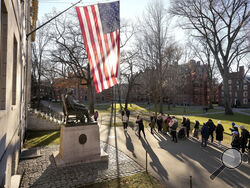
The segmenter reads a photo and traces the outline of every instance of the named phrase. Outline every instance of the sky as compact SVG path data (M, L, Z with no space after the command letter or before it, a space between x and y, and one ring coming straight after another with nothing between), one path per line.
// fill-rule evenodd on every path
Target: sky
M123 18L130 19L136 22L137 18L142 16L143 12L146 8L148 3L151 0L120 0L120 9L121 19ZM47 13L51 13L54 8L59 12L60 12L71 6L73 4L79 1L80 0L39 0L38 19L41 20L43 16ZM183 43L185 37L184 32L183 30L175 28L172 28L172 32L170 33L174 33L174 37L176 41ZM110 2L113 0L98 0L100 1L94 0L84 0L79 4L76 6L83 6L104 2ZM168 8L170 0L163 0L163 2L165 6L165 8Z

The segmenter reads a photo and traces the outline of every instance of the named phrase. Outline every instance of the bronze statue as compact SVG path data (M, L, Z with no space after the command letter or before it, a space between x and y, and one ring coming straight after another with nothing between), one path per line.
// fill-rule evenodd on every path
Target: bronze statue
M77 102L73 96L73 90L71 89L69 89L65 97L65 101L67 109L69 112L74 111L79 112L75 115L79 116L80 113L80 121L83 123L85 123L85 118L87 118L87 122L92 122L92 121L89 115L87 107L83 104Z

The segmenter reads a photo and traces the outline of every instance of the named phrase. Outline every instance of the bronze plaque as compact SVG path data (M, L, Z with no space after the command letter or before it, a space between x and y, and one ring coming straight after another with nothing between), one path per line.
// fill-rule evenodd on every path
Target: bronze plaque
M85 134L81 134L79 137L79 143L81 144L85 144L87 140L87 136Z

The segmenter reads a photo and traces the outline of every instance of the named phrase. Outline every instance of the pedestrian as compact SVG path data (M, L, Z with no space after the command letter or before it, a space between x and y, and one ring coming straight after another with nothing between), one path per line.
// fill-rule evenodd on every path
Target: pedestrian
M153 134L153 131L155 127L156 119L154 112L151 117L150 115L150 124L149 125L151 129L151 134Z
M232 148L236 148L236 149L240 150L240 143L241 145L240 141L239 132L235 131L233 131L232 134L232 140L231 144Z
M232 128L228 128L232 131L231 132L235 131L240 132L238 131L238 127L233 121L232 126Z
M125 114L124 110L122 110L121 113L122 116L126 115Z
M190 119L188 117L186 120L186 130L187 138L189 138L190 124Z
M215 131L216 133L216 139L218 142L218 146L221 147L221 142L223 139L223 135L224 129L222 125L220 120L219 120Z
M98 111L95 111L94 114L94 120L97 121L99 115Z
M162 128L163 134L166 134L167 132L167 127L168 121L167 123L167 118L164 114L162 117L163 121L162 124Z
M186 117L184 115L181 123L181 124L184 129L185 133L185 136L187 131L186 126Z
M170 133L172 137L172 142L173 140L176 144L177 143L177 139L176 132L178 126L178 122L175 118L175 116L173 116L170 122L170 126L169 124L170 129Z
M243 125L240 126L241 131L241 135L240 139L241 143L242 153L246 152L245 151L245 147L246 148L249 136L249 134L248 130L245 129Z
M169 114L168 113L167 122L167 132L171 132L169 130L169 124L171 120L171 118Z
M209 129L206 122L205 124L204 122L202 129L201 130L202 140L201 145L202 147L206 147L207 146L207 142L209 135Z
M130 113L131 112L127 109L126 110L126 114L129 122Z
M198 139L199 139L198 134L199 130L199 126L200 124L198 120L195 120L194 130L193 133L193 137L197 138Z
M158 132L161 132L162 130L162 125L163 121L161 113L157 118L157 120Z
M128 122L128 118L125 114L123 117L122 115L122 119L124 130L125 131L127 131Z
M144 126L142 118L141 119L140 115L137 116L136 125L137 123L139 128L138 133L140 139L141 137L140 132L142 131L144 135L144 139L146 137L145 134L144 130Z
M209 136L211 136L211 142L212 144L214 139L213 132L215 131L216 127L211 119L209 119L207 123L206 123L209 129Z

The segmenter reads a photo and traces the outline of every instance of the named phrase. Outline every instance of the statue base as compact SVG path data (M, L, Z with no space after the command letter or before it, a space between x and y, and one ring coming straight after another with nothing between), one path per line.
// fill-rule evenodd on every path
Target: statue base
M103 151L100 147L100 140L99 127L96 122L89 125L82 125L72 126L62 125L60 132L60 147L59 152L54 152L53 154L55 161L56 165L59 167L76 165L85 163L103 161L108 161L108 154Z

